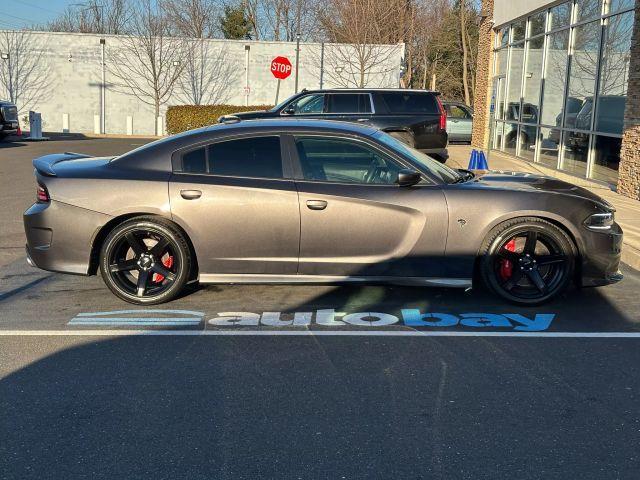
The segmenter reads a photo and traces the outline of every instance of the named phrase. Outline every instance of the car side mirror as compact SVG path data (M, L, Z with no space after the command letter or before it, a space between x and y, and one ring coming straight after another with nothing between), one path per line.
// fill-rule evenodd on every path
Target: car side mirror
M282 114L287 115L291 115L295 114L295 108L291 106L287 106L282 112Z
M420 173L414 170L408 169L403 169L398 172L398 176L396 182L400 187L406 187L415 185L420 182L422 178Z

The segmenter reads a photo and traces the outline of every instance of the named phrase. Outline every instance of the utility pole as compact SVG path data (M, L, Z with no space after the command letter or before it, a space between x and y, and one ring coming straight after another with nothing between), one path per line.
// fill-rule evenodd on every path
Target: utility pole
M319 88L322 89L323 87L324 65L324 57L325 45L323 41L321 44L320 70L320 83Z
M106 93L105 55L105 38L100 38L101 54L101 117L101 133L104 134L106 133L106 103L105 99Z
M295 93L298 93L298 84L299 64L300 42L300 39L301 35L299 31L296 34L296 49L295 70Z

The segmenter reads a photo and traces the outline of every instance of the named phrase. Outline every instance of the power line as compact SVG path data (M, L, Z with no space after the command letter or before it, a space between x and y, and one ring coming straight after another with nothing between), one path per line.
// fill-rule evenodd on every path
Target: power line
M28 24L32 24L33 22L34 21L30 20L20 17L6 13L3 13L4 16L10 17L20 21L22 21Z
M27 2L23 0L13 0L24 5L28 6L32 8L36 8L41 10L56 14L58 15L62 13L63 12L57 11L56 11L43 7L39 5L35 5Z
M15 30L19 30L25 28L25 26L24 25L20 25L14 24L0 20L0 25L4 26L5 28L9 28Z

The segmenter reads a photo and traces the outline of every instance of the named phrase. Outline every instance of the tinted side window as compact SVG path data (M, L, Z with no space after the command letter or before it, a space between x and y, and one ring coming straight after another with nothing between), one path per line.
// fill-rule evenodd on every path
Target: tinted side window
M186 173L205 173L207 169L206 164L206 154L205 149L206 148L202 147L195 150L185 153L182 157L182 171Z
M371 113L371 107L370 96L367 94L342 94L335 94L329 95L328 105L327 109L328 113Z
M361 143L348 140L322 137L298 137L295 141L304 177L307 180L368 184L392 184L396 182L400 166L373 148Z
M389 92L379 94L386 105L389 113L396 114L416 113L435 114L439 114L439 109L434 95L427 93L413 93L400 91L398 92Z
M209 145L208 149L210 173L215 175L264 178L283 178L281 154L279 137L275 136L258 137L224 141Z
M324 110L324 104L325 98L324 94L313 94L311 95L306 95L291 103L285 110L295 115L314 114L321 114Z

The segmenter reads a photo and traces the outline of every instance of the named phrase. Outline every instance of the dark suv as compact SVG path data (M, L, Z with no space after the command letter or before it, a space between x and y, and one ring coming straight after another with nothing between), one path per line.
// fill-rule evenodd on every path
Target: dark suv
M438 97L439 93L431 91L400 89L328 89L326 90L305 90L289 98L272 109L265 111L243 112L221 117L219 121L234 117L245 119L284 117L316 118L365 123L388 133L409 145L443 162L448 158L447 146L448 138L446 127L446 114Z
M19 128L18 117L18 111L16 105L8 101L0 100L0 140L10 134L16 134Z

